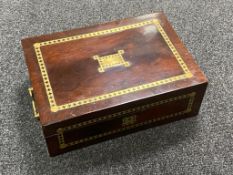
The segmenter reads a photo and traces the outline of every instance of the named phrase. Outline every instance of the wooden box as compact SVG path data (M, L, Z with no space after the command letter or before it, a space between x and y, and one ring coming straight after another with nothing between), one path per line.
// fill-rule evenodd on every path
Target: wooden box
M193 116L197 114L207 86L207 80L175 32L163 13L161 12L134 18L130 18L89 27L24 39L22 40L22 44L29 72L31 83L30 93L33 98L33 103L35 114L39 119L46 140L49 153L52 156L78 148L154 126Z

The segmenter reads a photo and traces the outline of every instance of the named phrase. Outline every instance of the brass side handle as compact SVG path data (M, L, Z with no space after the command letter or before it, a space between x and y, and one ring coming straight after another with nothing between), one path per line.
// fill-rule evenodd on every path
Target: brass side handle
M28 89L29 93L32 99L32 105L34 116L35 118L39 119L39 114L36 109L34 98L33 93L33 88L31 87L29 88Z

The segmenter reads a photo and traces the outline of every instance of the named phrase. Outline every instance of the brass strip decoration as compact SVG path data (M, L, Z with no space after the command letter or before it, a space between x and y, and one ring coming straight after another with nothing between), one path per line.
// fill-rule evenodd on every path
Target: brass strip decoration
M50 106L51 112L55 112L80 106L108 99L126 94L137 92L142 90L151 88L166 84L180 80L193 77L193 76L187 66L178 52L174 46L166 33L160 24L159 20L153 19L154 20L149 20L133 24L123 26L109 29L90 33L77 35L58 39L36 43L34 45L37 61L38 61L46 92ZM108 93L73 102L60 105L57 105L55 99L54 95L49 78L48 74L42 54L41 47L57 44L63 43L76 40L89 38L93 37L102 36L108 34L120 32L141 27L146 25L155 25L156 29L160 32L164 40L172 52L184 73L180 75L144 84L120 90L115 91ZM100 69L100 71L104 71L104 69Z
M119 51L115 54L103 56L101 57L97 55L93 56L94 61L95 60L98 60L98 62L100 66L98 69L99 72L105 72L105 70L112 67L121 66L129 67L130 65L130 63L125 61L123 56L124 52L124 50L117 50Z
M100 138L110 135L128 130L139 127L145 125L153 123L177 116L185 114L191 112L194 100L196 94L197 93L193 92L188 94L170 98L141 106L136 107L123 111L105 116L95 119L90 120L76 124L57 129L58 138L59 146L60 149L64 149L64 148L82 143ZM64 132L84 127L98 122L102 122L111 119L115 118L120 117L125 114L127 114L144 111L155 106L156 106L171 102L174 101L181 100L184 99L189 99L187 106L187 108L183 111L178 112L164 116L157 118L156 118L139 123L134 124L136 121L136 116L134 115L129 117L125 117L122 119L123 123L122 124L122 128L121 128L92 136L78 140L72 142L66 143L64 137Z

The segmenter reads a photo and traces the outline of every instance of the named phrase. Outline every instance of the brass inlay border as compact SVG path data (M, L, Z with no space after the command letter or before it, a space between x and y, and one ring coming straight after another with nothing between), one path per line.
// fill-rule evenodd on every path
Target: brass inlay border
M92 119L87 121L57 129L58 138L59 146L60 149L64 149L64 148L82 143L100 138L113 134L121 132L145 125L152 123L154 123L160 121L180 115L182 115L188 113L192 111L192 107L196 93L194 92L193 92L188 94L170 98L141 106L140 106L123 111L112 114L95 119ZM144 111L155 106L156 106L174 101L185 99L186 99L189 98L188 104L186 109L183 111L178 112L164 116L157 118L152 119L147 121L135 124L132 123L132 125L127 126L114 130L99 134L85 138L71 142L67 143L65 143L64 136L64 132L84 127L95 123L104 121L115 118L120 117L125 114L136 113L134 112Z
M99 56L97 55L93 56L93 59L98 61L98 62L100 66L98 69L99 72L105 72L106 69L118 66L122 66L129 67L130 65L130 63L124 60L123 53L124 55L124 50L118 50L116 54L107 55L103 56Z
M51 112L56 112L62 110L73 108L79 106L96 102L131 93L139 91L146 89L151 88L170 83L176 81L192 77L192 74L178 52L174 46L166 33L157 19L152 19L154 20L149 20L133 24L123 26L109 29L90 33L77 35L48 41L37 43L34 44L34 48L36 55L37 60L39 65L43 81L48 99L50 106ZM61 105L57 105L55 99L54 95L49 78L48 74L42 54L41 47L56 44L82 39L100 36L108 34L120 32L141 27L147 25L151 25L149 24L155 25L156 28L160 33L164 39L164 40L174 55L177 61L183 70L184 74L179 75L149 83L136 86L120 90L115 91L108 93L92 97L82 100L75 101L70 103L68 103Z

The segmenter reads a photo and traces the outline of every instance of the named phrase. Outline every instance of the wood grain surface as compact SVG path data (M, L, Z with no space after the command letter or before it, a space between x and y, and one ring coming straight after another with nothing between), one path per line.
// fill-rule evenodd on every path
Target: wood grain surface
M22 43L34 93L35 102L40 116L40 120L51 155L55 155L59 153L67 151L76 147L80 147L103 140L138 130L144 128L195 115L198 111L207 85L207 80L173 29L163 13L162 12L134 18L130 18L89 27L24 39ZM113 133L112 135L96 139L86 143L75 144L75 140L85 137L91 137L97 133L101 134L103 130L111 131L109 130L124 127L120 124L123 119L118 119L110 120L106 123L97 122L100 117L109 115L138 106L174 98L191 93L195 93L195 98L192 103L192 110L186 113L181 113L173 118L164 118L164 121L137 127L121 133ZM182 100L178 102L174 101L165 105L157 106L146 112L140 113L140 118L136 122L151 120L165 116L164 112L171 114L181 111L180 108L185 108L188 104L188 100ZM96 120L96 126L88 127L83 130L76 130L62 135L72 143L69 148L61 148L58 129L87 121ZM93 56L105 57L117 54L119 50L124 50L122 56L124 61L128 62L130 66L125 66L115 60L116 65L108 67L102 72L99 71L100 64ZM138 115L138 112L131 112L129 116L133 114ZM110 62L114 60L111 56Z

